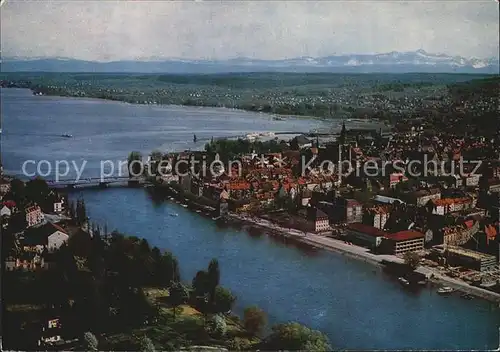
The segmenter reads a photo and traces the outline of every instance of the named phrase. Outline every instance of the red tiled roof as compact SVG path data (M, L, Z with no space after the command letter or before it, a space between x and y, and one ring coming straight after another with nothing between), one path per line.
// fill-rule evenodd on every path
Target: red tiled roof
M423 238L424 234L420 232L413 230L404 230L399 232L385 236L388 238L395 241L402 241L414 239L419 238Z
M15 207L16 205L16 203L15 202L11 200L8 200L2 203L2 204L10 208Z
M229 185L229 189L232 190L249 190L250 188L250 184L247 182L241 182L238 181L234 182L230 182Z
M387 236L387 233L375 227L368 225L360 223L352 223L347 225L347 228L351 230L359 232L376 237L382 237Z
M39 206L35 205L36 206L31 206L25 209L26 213L30 213L34 211L39 211L41 210Z

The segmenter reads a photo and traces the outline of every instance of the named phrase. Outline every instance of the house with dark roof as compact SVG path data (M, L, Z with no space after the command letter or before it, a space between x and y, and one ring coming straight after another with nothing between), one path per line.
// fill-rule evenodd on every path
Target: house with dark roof
M39 227L31 228L26 230L22 241L22 245L25 251L32 252L42 252L46 247L49 252L53 252L62 246L70 238L66 230L55 224L49 222Z
M294 137L291 142L291 144L295 144L296 143L300 149L313 147L312 146L312 141L308 139L305 135L301 135Z
M368 225L360 223L352 223L348 224L346 228L347 236L351 241L361 245L367 246L369 249L376 250L381 244L383 239L388 233L375 227Z

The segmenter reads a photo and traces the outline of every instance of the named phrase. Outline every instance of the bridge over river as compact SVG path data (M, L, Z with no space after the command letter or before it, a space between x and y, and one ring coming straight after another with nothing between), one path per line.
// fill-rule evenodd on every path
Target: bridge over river
M55 180L47 179L46 182L50 188L67 188L72 189L77 188L81 188L100 187L105 188L109 186L137 186L147 184L151 184L142 177L114 176L116 177L111 176L109 177L98 177L79 179L75 179Z

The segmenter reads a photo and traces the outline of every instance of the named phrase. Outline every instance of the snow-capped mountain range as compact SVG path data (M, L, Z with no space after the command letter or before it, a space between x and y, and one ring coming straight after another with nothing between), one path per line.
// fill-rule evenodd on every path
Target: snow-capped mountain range
M239 58L223 60L194 60L175 58L163 58L155 57L130 60L106 62L86 61L67 58L39 58L3 57L1 64L1 71L6 72L18 71L83 72L101 72L194 73L239 72L263 72L267 71L296 72L400 72L439 72L484 73L499 74L499 58L482 59L429 53L423 50L407 52L396 52L373 54L335 55L317 58L309 57L304 57L276 60L267 60L244 58Z
M422 50L418 50L411 52L398 52L394 51L389 53L373 54L362 54L344 55L321 57L322 58L304 57L271 61L244 59L246 58L227 60L233 64L251 65L258 64L264 64L274 66L304 66L333 67L346 66L350 67L357 66L384 65L427 65L431 66L442 65L446 65L452 67L462 67L483 68L492 65L498 65L498 58L481 59L473 58L468 59L460 56L450 56L443 54L432 54Z

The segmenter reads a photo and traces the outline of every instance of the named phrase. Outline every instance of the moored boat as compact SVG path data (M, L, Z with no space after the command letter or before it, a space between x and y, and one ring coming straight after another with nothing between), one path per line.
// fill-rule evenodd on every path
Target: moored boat
M443 295L450 294L454 292L455 291L454 289L450 287L445 286L437 290L437 293Z
M407 286L411 283L408 280L403 277L399 277L398 280L403 286Z

